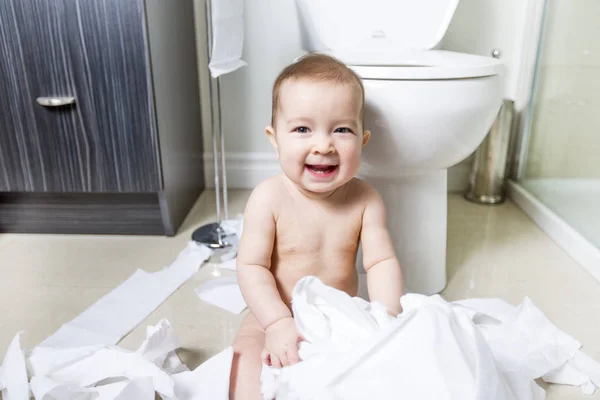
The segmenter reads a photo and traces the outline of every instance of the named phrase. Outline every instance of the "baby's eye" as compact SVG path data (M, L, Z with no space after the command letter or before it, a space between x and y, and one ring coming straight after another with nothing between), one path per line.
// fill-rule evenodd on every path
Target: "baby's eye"
M307 127L301 126L303 127L298 127L294 129L294 132L303 133L308 133L309 129Z
M335 131L335 132L340 133L349 133L352 131L349 128L345 127L340 127L342 128L337 128Z

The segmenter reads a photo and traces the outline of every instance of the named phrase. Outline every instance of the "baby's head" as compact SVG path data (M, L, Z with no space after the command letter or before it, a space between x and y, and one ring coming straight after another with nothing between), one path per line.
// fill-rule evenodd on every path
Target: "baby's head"
M276 79L273 89L273 102L271 126L267 127L267 135L276 149L284 174L301 189L316 194L327 195L352 179L359 169L361 152L370 137L370 132L363 129L364 89L360 78L350 69L338 60L324 54L308 54L284 69Z

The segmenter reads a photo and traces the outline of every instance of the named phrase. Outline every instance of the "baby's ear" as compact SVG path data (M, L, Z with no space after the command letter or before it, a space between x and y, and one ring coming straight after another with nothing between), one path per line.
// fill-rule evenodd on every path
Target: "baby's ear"
M371 132L369 130L365 130L363 134L362 147L366 146L366 145L369 140L371 136Z
M271 126L267 126L266 129L266 133L269 140L273 146L277 153L277 157L279 157L278 147L276 138L276 134L274 128Z

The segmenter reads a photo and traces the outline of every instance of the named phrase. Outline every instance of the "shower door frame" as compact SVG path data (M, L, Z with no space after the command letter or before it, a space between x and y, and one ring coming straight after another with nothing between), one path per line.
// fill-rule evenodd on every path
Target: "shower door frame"
M522 63L520 84L521 99L524 104L521 111L516 117L513 125L514 143L509 165L509 172L508 193L513 202L527 215L552 239L576 261L587 272L600 282L600 249L593 244L566 221L524 187L520 182L524 179L527 158L529 154L529 146L532 133L532 124L538 88L541 66L542 53L547 33L548 5L551 0L543 0L541 10L531 15L537 19L534 24L539 23L539 34L530 45L530 54L524 49L523 59L527 60L528 55L535 58L527 67L527 62Z

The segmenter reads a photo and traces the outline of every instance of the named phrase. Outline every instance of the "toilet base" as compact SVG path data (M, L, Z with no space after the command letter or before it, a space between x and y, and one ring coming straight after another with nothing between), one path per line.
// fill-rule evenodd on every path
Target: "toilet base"
M446 265L447 205L447 170L438 170L425 173L391 177L359 176L376 188L381 195L386 207L387 223L403 273L405 291L429 295L441 292L447 284ZM356 263L359 273L359 296L366 298L366 278L362 263L362 253L360 249Z

